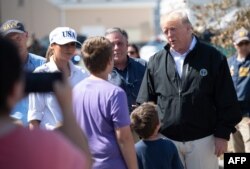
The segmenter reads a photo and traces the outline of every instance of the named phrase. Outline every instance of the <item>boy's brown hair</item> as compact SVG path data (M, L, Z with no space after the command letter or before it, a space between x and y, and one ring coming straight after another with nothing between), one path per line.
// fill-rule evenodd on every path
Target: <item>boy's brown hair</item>
M96 37L92 37L87 39L83 44L82 49L81 47L81 52L83 56L83 60L86 67L90 72L91 73L99 73L105 70L108 64L112 58L112 45L110 41L104 37L98 36Z
M148 103L144 103L138 107L132 112L130 117L131 119L131 126L134 131L141 137L144 139L146 139L153 135L156 128L159 123L159 120L156 108L156 105L150 102L146 102Z

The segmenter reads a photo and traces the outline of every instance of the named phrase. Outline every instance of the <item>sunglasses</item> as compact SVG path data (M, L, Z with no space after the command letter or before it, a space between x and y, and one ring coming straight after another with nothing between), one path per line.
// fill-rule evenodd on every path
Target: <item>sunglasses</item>
M127 53L132 55L136 53L135 51L127 51L129 52Z
M244 42L240 42L240 43L236 45L240 47L245 45L249 45L250 43L249 41L242 41Z
M59 45L59 46L68 47L76 47L76 42L69 42L71 43L67 43L63 45Z

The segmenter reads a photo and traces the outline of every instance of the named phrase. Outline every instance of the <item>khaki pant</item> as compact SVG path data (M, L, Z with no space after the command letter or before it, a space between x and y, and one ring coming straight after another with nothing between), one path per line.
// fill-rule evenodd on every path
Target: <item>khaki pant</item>
M181 160L183 164L185 169L217 169L219 168L218 159L216 155L214 154L215 152L215 147L214 136L212 135L207 137L200 139L192 141L184 142L175 141L170 139L176 146Z
M233 134L231 134L231 136L233 147L233 151L237 153L242 153L246 152L249 153L250 151L250 118L248 117L243 117L243 118L240 123L236 126L237 131Z

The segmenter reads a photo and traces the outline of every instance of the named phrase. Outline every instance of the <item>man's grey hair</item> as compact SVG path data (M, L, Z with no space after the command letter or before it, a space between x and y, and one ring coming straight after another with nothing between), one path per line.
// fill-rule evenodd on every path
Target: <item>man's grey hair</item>
M185 9L176 9L171 11L167 13L166 13L161 16L161 22L160 20L161 25L168 19L179 19L181 20L183 24L189 24L191 27L192 25L190 21L187 13Z
M106 36L109 34L117 32L120 33L128 40L128 35L126 31L125 30L118 27L112 27L114 28L110 28L106 30L105 35Z

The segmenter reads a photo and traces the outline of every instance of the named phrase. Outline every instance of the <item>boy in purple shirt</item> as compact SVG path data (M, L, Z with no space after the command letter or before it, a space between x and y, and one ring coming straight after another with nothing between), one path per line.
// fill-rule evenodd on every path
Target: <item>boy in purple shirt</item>
M94 161L93 165L93 169L108 169L112 168L127 169L137 169L137 162L135 152L133 139L130 128L130 122L126 96L125 92L120 88L112 84L107 81L109 73L112 71L113 67L112 45L105 37L92 37L85 41L81 50L86 68L91 72L91 76L85 79L75 86L73 90L73 106L76 118L78 123L87 136L91 153Z

